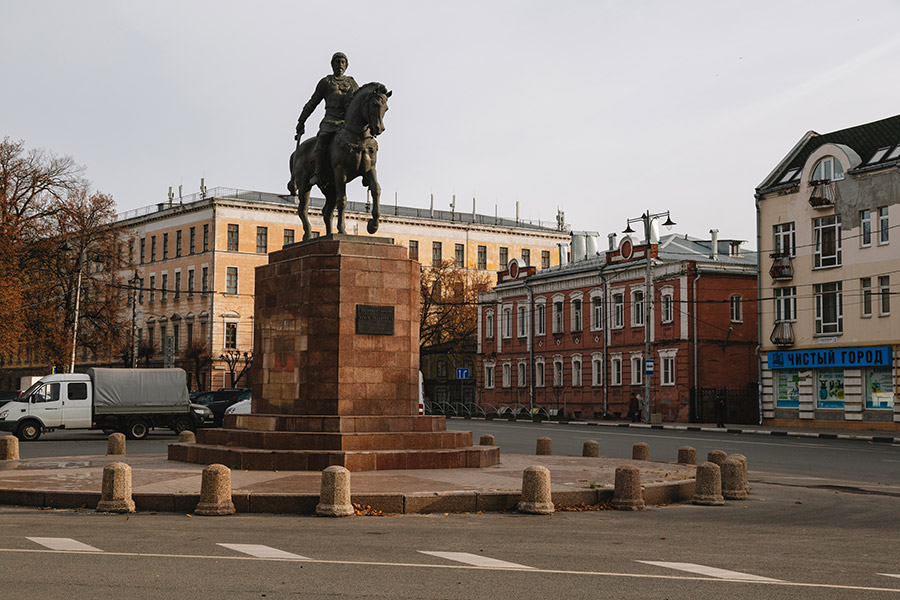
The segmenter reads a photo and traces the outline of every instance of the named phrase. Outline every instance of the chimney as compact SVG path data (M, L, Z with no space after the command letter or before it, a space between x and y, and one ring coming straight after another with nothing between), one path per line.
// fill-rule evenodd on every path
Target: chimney
M617 247L617 235L614 231L613 233L608 234L608 245L609 243L608 250L611 251L615 251Z
M597 255L597 240L598 234L595 232L589 232L585 239L585 258L591 258Z
M558 243L559 259L559 264L564 265L568 263L568 244L564 243Z
M584 259L585 255L585 236L583 232L574 232L571 234L572 244L572 255L571 259L573 263Z
M718 229L711 229L709 231L711 235L711 252L710 257L713 261L718 259Z

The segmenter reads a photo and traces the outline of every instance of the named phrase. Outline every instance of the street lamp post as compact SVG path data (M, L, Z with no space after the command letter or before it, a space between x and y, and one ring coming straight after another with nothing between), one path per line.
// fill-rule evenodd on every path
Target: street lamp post
M628 219L626 229L623 233L629 234L635 232L631 227L632 223L643 222L646 246L644 254L645 264L644 328L644 356L642 362L644 386L643 415L641 420L645 423L650 423L652 406L651 397L651 378L646 372L647 361L651 359L651 329L652 310L654 295L652 287L651 258L652 241L651 236L651 224L653 220L666 216L666 222L662 224L668 228L676 224L671 219L668 211L652 214L647 210L644 214L636 218Z
M129 282L132 287L132 351L131 364L132 368L136 368L137 366L138 342L136 328L136 321L138 285L140 281L138 270L135 270L133 279Z
M79 252L76 264L78 270L77 275L76 292L74 312L73 334L72 349L70 358L69 373L74 373L74 369L76 357L77 340L78 332L78 327L80 315L80 298L82 282L83 260L85 247L82 247ZM66 251L70 248L65 243L62 249Z

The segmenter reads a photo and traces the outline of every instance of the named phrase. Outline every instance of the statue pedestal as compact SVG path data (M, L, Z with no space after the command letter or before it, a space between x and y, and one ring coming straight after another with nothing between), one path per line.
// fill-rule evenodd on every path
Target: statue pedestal
M481 467L499 464L499 448L473 445L471 432L447 432L444 417L418 416L419 324L419 263L407 258L407 250L388 239L337 234L296 244L269 255L269 264L256 268L254 323L254 360L250 374L253 397L251 415L227 415L223 429L198 430L196 444L170 444L169 459L205 464L218 463L242 469L319 470L336 464L353 471L398 469Z

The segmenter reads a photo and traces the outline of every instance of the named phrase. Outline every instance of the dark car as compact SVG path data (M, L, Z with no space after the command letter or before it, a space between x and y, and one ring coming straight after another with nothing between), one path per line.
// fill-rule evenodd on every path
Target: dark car
M207 407L213 412L213 426L218 427L222 426L225 410L232 405L240 401L251 397L251 390L248 388L230 388L204 392L199 394L192 399L193 403L199 404Z
M19 395L19 391L15 390L0 390L0 402L4 402L17 399Z

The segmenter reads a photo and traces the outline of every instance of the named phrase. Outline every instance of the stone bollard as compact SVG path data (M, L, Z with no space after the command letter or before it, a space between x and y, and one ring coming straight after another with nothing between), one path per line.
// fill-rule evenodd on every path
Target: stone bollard
M516 509L520 512L534 514L550 514L555 511L551 495L550 472L545 466L532 466L524 470L521 497Z
M614 509L619 510L642 510L646 507L642 497L641 476L638 467L631 465L624 465L616 468L615 475L615 483L614 496L611 504Z
M726 452L719 450L713 450L708 453L707 460L709 462L711 462L717 465L721 468L722 464L723 464L727 457Z
M124 434L117 432L109 435L108 442L107 455L126 455L126 439Z
M728 456L729 460L731 458L738 460L742 465L742 480L743 486L745 491L749 494L750 490L749 479L749 473L747 459L743 454L733 454Z
M494 446L496 445L494 436L490 434L485 434L480 437L479 445L490 446Z
M231 470L222 464L213 464L205 467L202 472L200 498L194 512L195 514L207 516L230 515L236 512L232 499Z
M689 446L685 446L678 449L678 457L677 462L680 464L696 465L697 456L696 449Z
M583 457L599 457L599 445L598 441L594 440L586 440L583 445Z
M552 455L552 439L548 437L541 437L537 439L536 448L536 455Z
M704 505L724 505L724 499L722 495L721 475L719 466L712 462L706 462L697 466L696 476L695 493L692 500L693 504Z
M101 499L96 508L100 512L108 512L129 513L135 511L135 504L132 498L132 471L130 466L121 462L114 462L104 466L102 478Z
M196 443L196 437L195 433L189 430L184 430L179 433L178 438L178 443Z
M12 435L9 435L0 437L0 460L16 460L20 459L19 452L18 438Z
M732 500L745 500L748 496L743 484L743 464L739 459L729 458L723 463L721 470L722 486L722 494L725 499Z
M632 459L635 460L650 461L650 449L648 444L643 442L639 442L633 445Z
M330 466L322 471L320 498L316 508L316 514L320 516L339 517L354 515L355 511L351 503L350 472L346 468L339 466Z

